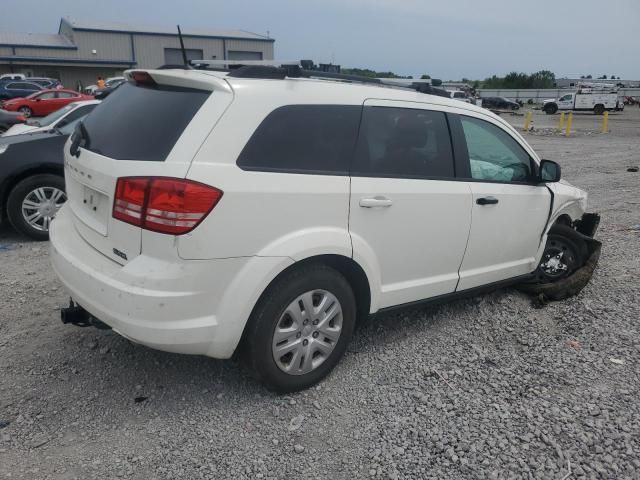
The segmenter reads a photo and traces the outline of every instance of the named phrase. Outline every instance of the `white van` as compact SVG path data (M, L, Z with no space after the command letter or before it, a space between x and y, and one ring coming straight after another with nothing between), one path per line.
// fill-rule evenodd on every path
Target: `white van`
M112 94L81 124L65 147L65 175L68 200L51 225L51 256L54 269L75 302L62 312L65 322L84 324L97 319L132 341L165 351L229 358L239 347L259 378L273 390L290 391L309 387L328 374L345 352L358 318L428 300L447 298L496 285L536 278L549 282L567 277L585 262L584 238L575 229L585 212L587 193L560 180L560 165L540 158L515 129L487 110L455 100L404 89L320 79L290 77L279 68L251 66L227 72L191 70L128 70L128 81Z

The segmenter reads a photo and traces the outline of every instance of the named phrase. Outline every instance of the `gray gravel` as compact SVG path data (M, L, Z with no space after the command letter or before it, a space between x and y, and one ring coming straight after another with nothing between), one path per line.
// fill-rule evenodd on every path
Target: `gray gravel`
M436 307L383 316L360 327L346 357L331 376L315 389L284 397L273 395L252 380L245 369L232 362L168 354L137 346L111 332L62 326L58 311L68 298L50 269L46 244L29 242L4 227L0 230L0 478L38 479L315 478L559 479L566 478L640 479L640 347L639 314L640 173L627 173L627 166L640 164L640 113L629 111L612 123L612 135L528 135L531 142L545 157L561 161L564 177L591 192L591 208L604 214L598 237L604 244L600 264L591 284L577 297L534 310L528 297L509 289Z

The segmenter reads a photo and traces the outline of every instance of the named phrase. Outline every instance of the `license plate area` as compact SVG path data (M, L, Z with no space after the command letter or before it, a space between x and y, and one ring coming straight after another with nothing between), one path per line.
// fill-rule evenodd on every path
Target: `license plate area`
M104 236L107 236L107 227L109 215L109 206L110 204L108 196L90 187L82 185L81 205L80 205L82 221L95 231Z

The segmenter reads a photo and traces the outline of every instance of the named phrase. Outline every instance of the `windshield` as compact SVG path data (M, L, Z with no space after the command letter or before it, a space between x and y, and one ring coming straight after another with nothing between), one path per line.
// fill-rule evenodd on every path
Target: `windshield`
M81 121L85 119L87 115L82 115L84 116L79 117L71 122L57 130L63 134L68 135L70 135L74 131L77 124Z
M75 108L79 104L75 103L70 103L64 107L44 117L39 120L34 122L40 126L48 126L52 124Z

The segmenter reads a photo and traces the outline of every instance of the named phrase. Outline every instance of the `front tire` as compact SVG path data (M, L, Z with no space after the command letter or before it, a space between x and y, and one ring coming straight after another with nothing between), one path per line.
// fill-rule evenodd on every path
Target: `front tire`
M551 115L556 113L558 109L557 105L555 104L549 104L548 106L547 104L544 108L545 113Z
M48 232L51 221L66 199L64 179L60 176L52 174L38 174L22 180L10 192L7 203L7 213L9 221L17 231L31 238L41 241L48 240L49 236Z
M328 375L344 354L352 335L356 318L356 305L354 293L346 279L337 271L325 265L312 264L288 272L274 282L263 295L250 318L245 339L247 360L260 381L271 390L279 392L291 392L308 388Z
M535 274L537 283L548 283L557 281L566 278L572 274L586 262L588 255L588 250L587 245L580 233L568 226L564 225L553 225L549 231L546 244L545 249Z

